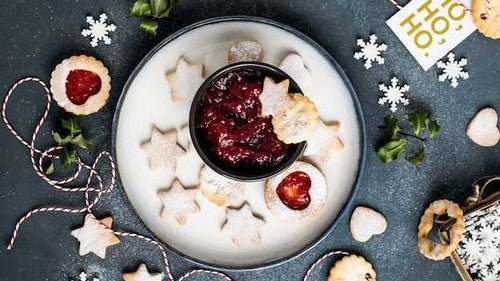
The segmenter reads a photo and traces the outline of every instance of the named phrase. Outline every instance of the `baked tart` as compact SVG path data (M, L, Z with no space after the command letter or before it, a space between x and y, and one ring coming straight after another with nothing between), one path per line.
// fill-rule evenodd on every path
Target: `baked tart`
M91 56L80 55L71 57L62 61L55 69L52 73L50 82L51 86L50 89L54 98L59 106L63 108L68 112L78 115L86 115L97 112L106 104L109 97L111 88L109 72L102 62Z

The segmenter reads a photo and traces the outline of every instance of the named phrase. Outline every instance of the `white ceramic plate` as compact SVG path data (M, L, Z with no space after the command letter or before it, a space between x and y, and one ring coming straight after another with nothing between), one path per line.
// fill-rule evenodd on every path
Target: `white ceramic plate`
M267 265L283 261L308 248L328 230L346 204L356 181L363 147L359 109L353 99L344 75L338 72L335 64L320 47L298 32L267 20L243 17L234 17L209 20L187 28L165 40L147 56L132 75L124 89L115 118L114 130L114 144L121 182L133 207L146 226L160 239L169 246L193 260L217 267L232 268L249 268ZM254 40L261 44L264 52L263 62L277 66L288 53L295 52L301 55L312 76L312 81L309 87L303 89L304 93L315 102L324 121L337 121L341 123L340 136L346 148L337 152L329 163L323 164L316 158L305 159L319 167L326 177L328 188L327 204L319 216L312 220L290 224L282 222L271 214L264 203L263 182L253 183L246 191L245 195L254 212L262 216L268 223L260 230L261 244L253 246L238 247L219 231L225 220L225 210L210 203L200 193L197 198L202 211L190 217L185 225L181 226L174 220L161 219L159 215L163 205L156 194L161 189L169 188L175 178L167 173L150 172L147 158L140 148L140 144L149 139L153 125L163 130L178 128L187 125L190 106L189 102L173 103L170 99L170 87L165 78L166 73L174 71L178 59L182 56L192 63L203 63L205 67L205 77L226 64L228 47L233 41ZM193 148L188 159L184 161L180 177L184 184L194 185L198 184L198 173L201 161Z

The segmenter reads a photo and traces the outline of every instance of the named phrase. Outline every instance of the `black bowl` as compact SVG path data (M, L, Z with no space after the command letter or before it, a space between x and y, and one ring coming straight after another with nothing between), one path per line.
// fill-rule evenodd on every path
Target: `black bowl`
M296 82L287 74L278 68L271 65L259 62L239 62L224 67L218 70L205 80L198 90L192 102L189 118L189 125L191 138L194 146L203 161L213 170L222 175L235 180L244 181L255 181L267 178L277 174L289 167L300 157L305 147L305 142L290 145L289 151L283 160L276 165L272 166L256 166L248 167L232 165L223 161L212 151L211 146L203 130L196 127L196 121L198 117L200 104L200 100L208 89L223 76L231 72L240 71L259 73L259 78L270 77L276 82L280 82L286 79L290 80L289 92L298 93L302 93L302 91Z

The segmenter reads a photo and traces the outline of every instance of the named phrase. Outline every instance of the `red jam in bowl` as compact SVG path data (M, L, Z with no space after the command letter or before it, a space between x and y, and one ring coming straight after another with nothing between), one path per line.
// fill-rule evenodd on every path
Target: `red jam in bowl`
M233 166L244 168L254 168L273 167L282 163L291 150L290 146L279 140L274 132L270 117L261 117L260 114L262 106L259 99L263 86L264 75L257 70L234 70L223 75L210 86L201 97L195 122L196 127L208 141L210 149L223 163Z

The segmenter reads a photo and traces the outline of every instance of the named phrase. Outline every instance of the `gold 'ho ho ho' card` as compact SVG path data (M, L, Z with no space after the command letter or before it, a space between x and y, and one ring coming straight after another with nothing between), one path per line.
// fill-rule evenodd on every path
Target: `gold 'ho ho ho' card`
M456 46L476 30L469 11L464 7L470 7L470 0L413 0L406 5L386 22L391 29L415 58L424 70L427 70Z

